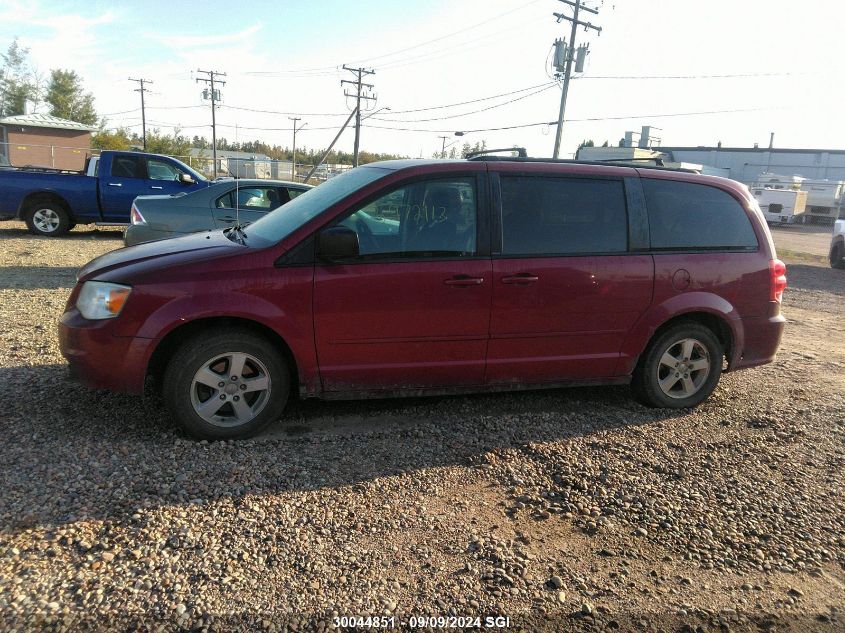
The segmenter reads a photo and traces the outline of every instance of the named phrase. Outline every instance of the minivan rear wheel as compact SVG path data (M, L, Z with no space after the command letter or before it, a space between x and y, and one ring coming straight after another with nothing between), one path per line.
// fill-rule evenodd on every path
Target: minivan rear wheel
M280 416L287 402L290 386L290 373L283 357L266 339L246 331L210 330L188 340L173 354L165 370L163 392L165 404L176 422L186 433L196 438L213 440L244 438L255 434Z
M647 406L665 408L685 408L697 406L707 398L715 388L721 376L724 353L720 342L710 329L697 323L685 322L671 327L656 337L651 343L635 369L632 381L632 388L636 399Z

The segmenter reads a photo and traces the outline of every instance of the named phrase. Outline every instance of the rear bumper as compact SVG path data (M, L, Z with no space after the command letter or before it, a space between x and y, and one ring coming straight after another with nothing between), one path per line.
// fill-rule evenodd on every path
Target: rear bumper
M142 243L167 239L186 235L186 233L158 230L149 227L145 225L131 225L124 231L124 242L125 246L131 246Z
M71 376L77 381L91 388L139 394L143 392L147 361L157 340L132 337L122 337L113 335L114 321L110 319L99 321L91 321L83 318L76 309L72 308L63 314L59 323L59 341L61 353L68 360Z
M749 318L742 319L744 335L744 341L740 358L731 368L732 370L757 366L773 362L780 344L785 326L787 320L780 314L771 317Z

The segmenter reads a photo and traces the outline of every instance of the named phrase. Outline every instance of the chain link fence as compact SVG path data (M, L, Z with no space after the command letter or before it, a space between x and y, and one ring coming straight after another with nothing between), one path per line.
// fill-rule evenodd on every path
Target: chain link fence
M99 155L100 150L93 148L0 142L0 166L45 168L67 171L85 171L87 158ZM260 157L232 157L218 154L216 176L221 177L302 181L313 168L312 164L298 163L294 167L290 161L276 160ZM209 149L207 157L204 152L199 155L169 155L209 178L215 177L214 161ZM323 164L315 172L311 179L312 183L326 180L353 168L349 164Z

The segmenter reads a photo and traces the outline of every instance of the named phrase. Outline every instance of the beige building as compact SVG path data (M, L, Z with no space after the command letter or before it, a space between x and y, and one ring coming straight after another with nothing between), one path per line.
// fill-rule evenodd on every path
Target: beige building
M27 114L12 116L0 119L0 155L6 157L12 166L36 166L72 170L82 170L87 157L91 155L91 134L96 128L83 124L44 114Z

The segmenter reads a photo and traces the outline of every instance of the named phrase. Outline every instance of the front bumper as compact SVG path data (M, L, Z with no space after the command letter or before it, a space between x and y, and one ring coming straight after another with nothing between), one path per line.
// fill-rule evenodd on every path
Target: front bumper
M92 388L139 394L143 393L147 363L157 340L113 335L114 319L95 321L84 319L76 308L71 308L62 315L59 324L59 341L61 353L68 360L71 376L76 380Z

